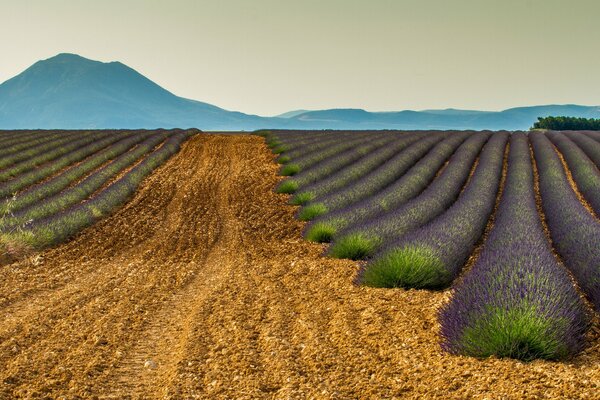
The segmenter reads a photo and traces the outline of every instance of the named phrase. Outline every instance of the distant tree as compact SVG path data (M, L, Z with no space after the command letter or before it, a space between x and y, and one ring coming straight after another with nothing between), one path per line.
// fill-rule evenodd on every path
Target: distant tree
M538 117L538 121L534 123L532 129L562 130L600 130L600 119L594 119L560 116L551 116L547 117Z

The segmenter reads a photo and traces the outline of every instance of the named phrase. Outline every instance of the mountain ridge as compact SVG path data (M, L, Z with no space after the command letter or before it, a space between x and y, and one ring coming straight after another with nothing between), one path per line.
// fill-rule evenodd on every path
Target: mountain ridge
M63 53L35 63L20 74L0 84L0 129L31 129L42 128L71 129L114 128L189 128L194 127L205 130L252 130L264 128L297 129L490 129L527 130L540 116L559 115L592 118L600 118L600 107L571 104L517 107L499 111L460 110L452 108L441 110L371 112L355 108L337 108L321 110L295 110L273 117L265 117L227 110L211 104L177 96L123 63L116 61L106 63L92 60L70 53Z

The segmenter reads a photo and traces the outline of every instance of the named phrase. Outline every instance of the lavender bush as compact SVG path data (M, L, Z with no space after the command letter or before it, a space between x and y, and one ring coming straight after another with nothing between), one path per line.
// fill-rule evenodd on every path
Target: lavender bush
M558 132L550 132L547 135L562 154L566 162L576 184L579 190L598 216L600 214L600 172L596 166L577 145L564 135Z
M569 278L567 272L557 261L553 255L536 207L532 167L527 137L523 134L516 134L511 137L507 177L493 228L483 250L473 267L455 289L452 299L440 312L442 347L451 353L478 357L498 356L529 360L537 358L552 359L565 358L578 352L583 346L588 320L585 307Z
M383 287L441 288L448 286L455 278L473 250L477 242L482 236L495 204L502 174L503 162L508 133L496 133L485 146L475 171L463 192L455 203L442 214L420 228L386 245L365 268L360 279L364 285Z
M382 157L386 157L385 154L392 153L396 148L397 152L406 147L406 141L410 142L410 138L388 133L373 136L372 140L361 145L349 149L339 154L334 157L328 158L311 166L287 181L294 182L296 190L299 188L303 188L299 195L292 197L292 203L304 194L310 194L304 189L308 184L310 188L315 181L321 182L332 175L348 166L360 165L366 159L372 158L376 155L384 153Z
M337 232L351 225L356 225L396 208L422 192L440 170L448 159L471 133L467 132L463 135L458 133L452 135L440 142L399 179L375 195L371 196L340 209L331 212L315 219L308 225L305 231L305 237L309 240L317 242L329 242Z
M420 194L398 208L382 214L366 223L348 227L335 236L328 253L333 257L358 259L371 257L382 245L394 242L409 232L427 223L445 211L458 197L467 180L479 153L485 144L481 156L484 161L490 159L484 163L482 168L486 168L486 164L494 162L497 154L502 153L507 133L497 133L490 138L489 134L474 134L459 149L451 158L447 166L437 178Z
M577 144L580 149L591 159L598 168L600 168L600 143L596 141L588 136L580 132L569 131L564 133L567 137Z
M283 166L280 172L281 175L288 176L294 175L303 170L308 168L313 165L328 158L333 157L342 152L357 146L360 146L372 140L373 138L362 134L358 134L354 138L346 140L340 140L338 139L325 147L313 151L307 152L301 156L294 158L292 162Z
M542 134L530 134L530 139L532 143L539 174L539 183L543 209L554 246L563 259L565 264L572 272L581 288L595 306L596 310L600 311L600 222L581 203L568 182L563 166L556 152L548 138Z
M299 216L300 220L309 220L319 215L314 210L322 209L322 214L343 207L375 194L399 178L448 134L432 134L424 135L420 140L401 150L393 152L391 157L387 157L383 162L375 157L375 153L364 158L364 162L358 162L331 176L327 179L316 183L304 189L300 194L310 193L313 201L300 210Z

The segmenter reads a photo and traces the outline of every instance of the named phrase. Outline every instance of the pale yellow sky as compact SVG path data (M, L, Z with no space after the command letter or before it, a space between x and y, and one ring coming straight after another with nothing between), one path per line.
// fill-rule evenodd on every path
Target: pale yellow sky
M495 110L524 105L559 103L600 105L600 23L600 0L223 0L32 0L24 1L0 0L0 82L10 78L38 60L69 52L102 61L121 61L178 95L214 104L224 108L262 115L272 115L295 109L362 108L372 111L439 108L461 108Z

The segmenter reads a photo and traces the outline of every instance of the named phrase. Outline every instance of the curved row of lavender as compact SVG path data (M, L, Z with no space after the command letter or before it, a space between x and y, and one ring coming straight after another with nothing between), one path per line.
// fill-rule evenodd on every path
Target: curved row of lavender
M382 214L377 217L356 226L351 226L341 231L333 237L333 244L329 247L328 254L337 258L363 259L373 256L377 250L386 244L393 243L407 233L425 224L444 212L457 198L468 179L474 164L483 146L485 155L495 147L498 140L504 134L495 134L489 144L484 146L490 137L488 133L482 133L473 135L462 144L439 176L418 196L399 207Z
M265 132L259 132L258 134L265 137L266 143L273 153L279 155L279 163L283 164L288 163L280 161L281 157L289 158L291 157L296 158L306 156L306 151L308 147L313 151L325 149L335 143L337 141L330 135L318 135L316 134L303 138L293 133L288 133L282 136L273 134L269 131ZM346 133L341 133L340 138L345 136L349 139L357 137L355 135L351 137ZM285 152L285 156L280 155Z
M325 159L312 165L298 174L286 181L284 185L279 186L278 192L284 192L284 186L286 193L296 193L289 202L296 204L302 203L299 199L315 196L315 192L319 190L319 187L314 187L314 183L318 181L319 183L329 181L338 187L343 186L344 177L339 175L340 170L344 170L347 166L361 165L367 157L378 162L384 162L392 156L395 151L400 151L410 143L415 140L410 136L401 136L393 134L377 135L371 140L360 146L353 147L330 158ZM337 175L340 179L332 182L331 178ZM312 187L316 191L308 190Z
M364 174L383 164L422 138L416 135L407 134L407 135L388 134L382 138L385 142L377 141L378 145L376 149L369 151L365 150L374 140L324 160L311 166L311 168L293 179L299 186L289 203L298 205L307 203L316 197L324 195L330 191L340 189L349 183L354 181L359 175ZM348 155L353 154L354 162L345 162Z
M92 173L76 184L68 188L31 205L12 212L0 221L0 230L10 230L16 227L27 227L35 224L37 220L53 215L91 196L98 190L108 183L125 169L133 165L164 142L168 135L161 132L148 135L145 140L134 148L118 156ZM53 182L46 182L44 186L49 186ZM18 196L13 200L18 202Z
M584 134L577 132L565 132L564 134L575 143L579 146L582 151L591 159L598 168L600 168L600 143L596 141L590 137Z
M43 139L57 134L57 131L45 131L41 132L33 131L8 131L0 133L0 156L9 153L13 150L30 146L29 141Z
M81 134L74 138L68 136L45 143L39 145L29 150L22 150L13 155L4 157L0 160L0 164L5 164L0 171L0 183L13 178L21 173L29 171L44 163L52 161L57 158L95 141L109 136L109 132L94 132Z
M594 139L598 142L600 142L600 132L598 131L584 131L585 134Z
M430 222L387 245L365 267L361 274L360 280L364 285L384 287L440 288L449 286L457 276L483 234L495 205L501 179L506 145L509 135L505 132L494 134L482 151L479 162L472 177L456 202L442 214Z
M324 147L308 152L294 159L293 163L289 163L283 166L280 171L280 175L289 176L295 175L304 170L321 161L331 157L356 146L360 146L372 140L369 136L363 135L357 135L344 141L338 139L334 140Z
M586 209L579 199L568 181L563 165L549 139L544 134L531 134L530 136L539 173L539 183L543 209L554 246L575 277L580 287L599 312L600 310L600 221Z
M5 201L12 193L16 193L7 201L0 203L0 214L12 213L58 193L84 177L105 163L121 155L146 138L148 136L132 133L126 133L122 135L116 135L84 147L70 154L70 166L56 176L50 177L56 171L53 163L25 174L21 175L10 181L0 184L0 198ZM34 184L45 178L49 178L41 183Z
M330 175L304 186L291 198L290 203L298 205L306 203L318 197L326 196L327 194L339 189L343 190L348 185L353 183L363 176L380 167L395 157L421 142L428 139L426 135L420 134L409 134L394 135L395 140L391 142L388 146L382 146L375 151L369 153L365 153L355 162L350 164ZM336 155L320 163L314 164L311 169L319 169L331 162L334 162L340 155Z
M519 133L511 136L507 176L503 193L495 218L494 226L475 264L456 287L450 302L444 306L439 315L441 325L442 347L450 353L480 357L496 356L517 358L528 360L536 358L555 359L567 357L576 353L583 347L588 320L585 307L565 269L554 257L549 241L544 232L535 200L533 168L527 135Z
M16 144L11 141L7 141L0 150L0 168L4 168L8 166L44 152L55 143L58 142L59 145L73 140L73 135L68 133L63 135L59 132L53 132L51 133L43 133L39 136L30 137L28 140L16 140L15 138Z
M370 157L365 157L363 163L358 162L344 169L344 174L347 178L341 182L337 182L336 174L303 190L303 193L309 193L312 201L299 211L299 220L311 220L318 216L341 208L375 194L397 180L447 135L437 133L426 136L400 151L393 152L392 156L383 161L371 162Z
M294 135L285 135L282 139L280 136L276 136L270 133L264 134L268 146L274 154L279 155L277 159L278 163L285 164L292 158L297 158L306 154L306 149L310 147L313 151L325 148L335 143L335 140L328 135L311 135L304 138ZM341 133L340 138L345 137L349 139L353 138L347 134L349 133ZM284 155L281 153L287 153Z
M397 208L423 191L436 175L451 156L470 134L455 133L450 135L439 143L402 176L384 189L373 195L338 210L332 211L322 216L315 218L305 229L305 238L311 241L320 242L330 242L337 232L352 225L360 224L390 210Z
M183 142L196 133L195 131L183 131L169 137L163 145L145 158L123 176L87 201L75 205L47 218L37 220L24 231L19 233L20 240L36 248L41 248L53 245L68 239L83 229L93 224L101 218L127 202L136 191L140 183L158 167L178 151Z
M16 193L18 193L24 189L53 175L67 167L73 164L83 160L89 156L96 153L122 139L119 135L110 135L107 137L101 138L75 150L67 153L49 163L46 163L26 172L20 174L9 180L0 183L0 199L3 199ZM14 201L11 201L11 210L14 210ZM0 204L0 213L2 212L4 204Z
M593 209L596 215L600 215L600 172L598 168L575 143L563 134L558 132L549 132L547 135L563 156L566 162L576 184L580 192Z
M273 152L277 154L285 152L287 157L290 159L294 159L306 154L307 149L315 150L329 146L341 140L347 140L356 137L356 133L343 132L334 137L333 135L325 133L316 133L308 135L306 133L296 136L292 136L288 134L276 137L270 136L271 140L276 140L276 146L273 147ZM281 161L281 155L277 161L282 164L287 163ZM267 141L272 145L273 141Z

